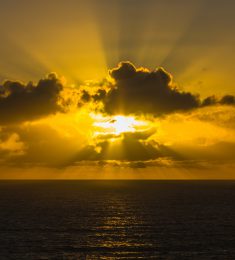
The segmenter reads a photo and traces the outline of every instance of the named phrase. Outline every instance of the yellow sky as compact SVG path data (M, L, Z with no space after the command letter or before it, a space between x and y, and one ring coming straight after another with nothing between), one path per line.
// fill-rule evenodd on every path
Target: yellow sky
M233 50L234 42L234 31L235 27L233 18L234 2L229 0L219 0L213 1L207 0L153 1L127 0L76 1L72 0L50 1L33 1L25 0L21 1L12 0L8 1L1 1L0 18L1 45L0 78L20 79L25 81L37 79L49 72L54 71L72 81L100 79L106 75L107 69L113 67L122 60L130 60L138 66L145 66L151 68L162 66L174 75L177 82L183 87L194 92L199 92L203 95L221 94L225 91L234 94L233 82L234 58Z
M235 90L233 85L235 25L233 12L235 4L228 0L187 0L174 1L106 0L32 1L0 0L0 30L1 34L0 61L0 148L0 178L74 178L123 179L127 178L150 179L234 178L235 121Z

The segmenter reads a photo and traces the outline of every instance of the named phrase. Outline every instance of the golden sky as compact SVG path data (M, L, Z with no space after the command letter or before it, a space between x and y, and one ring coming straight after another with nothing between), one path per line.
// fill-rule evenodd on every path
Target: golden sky
M235 92L233 84L235 27L233 13L235 5L231 0L191 0L167 1L113 0L88 1L62 0L58 1L0 0L0 30L1 34L0 59L0 157L0 178L6 178L116 179L233 179L235 163Z

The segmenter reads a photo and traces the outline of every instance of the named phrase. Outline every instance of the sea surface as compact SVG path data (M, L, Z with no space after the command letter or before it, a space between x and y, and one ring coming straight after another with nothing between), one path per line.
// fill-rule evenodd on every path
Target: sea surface
M0 181L0 260L11 259L17 260L24 259L53 259L57 260L64 259L179 259L235 259L235 181L230 181Z

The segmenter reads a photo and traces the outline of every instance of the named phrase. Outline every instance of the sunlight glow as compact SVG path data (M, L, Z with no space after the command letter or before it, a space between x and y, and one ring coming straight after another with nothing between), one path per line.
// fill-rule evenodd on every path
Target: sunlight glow
M132 116L128 116L118 115L117 116L109 117L108 118L100 116L96 116L96 121L93 126L100 128L101 132L108 134L120 135L120 134L128 132L136 132L139 128L147 125L147 122L141 121L136 119Z

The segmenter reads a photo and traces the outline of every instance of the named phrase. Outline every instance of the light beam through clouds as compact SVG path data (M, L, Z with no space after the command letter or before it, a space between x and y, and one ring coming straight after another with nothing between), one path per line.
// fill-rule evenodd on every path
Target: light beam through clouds
M228 0L206 1L183 0L149 1L118 0L84 1L78 0L44 1L14 0L0 1L0 23L1 41L0 56L0 143L1 167L13 175L28 176L30 169L38 176L41 168L46 169L48 176L66 176L70 174L77 178L95 177L102 178L109 176L120 178L134 178L134 172L141 178L156 178L169 177L168 172L179 178L192 178L196 176L213 178L213 171L217 178L234 178L235 125L234 66L234 2ZM82 175L81 167L87 171L87 176Z
M36 84L25 84L18 82L8 81L0 86L0 103L1 143L0 148L1 162L4 167L37 167L65 169L72 167L94 167L98 172L99 167L111 170L117 167L129 173L128 168L142 170L151 168L153 172L162 168L171 169L182 169L204 171L210 172L213 167L225 167L229 165L233 168L234 161L233 150L235 146L235 126L233 122L235 117L235 96L227 95L220 97L213 96L202 100L199 95L186 92L179 88L170 74L161 68L152 71L146 68L136 68L131 62L122 62L117 67L110 70L106 80L90 82L71 87L66 85L66 80L53 73L42 79ZM122 113L117 114L115 109L119 107L115 100L121 101ZM230 176L228 172L226 176Z

